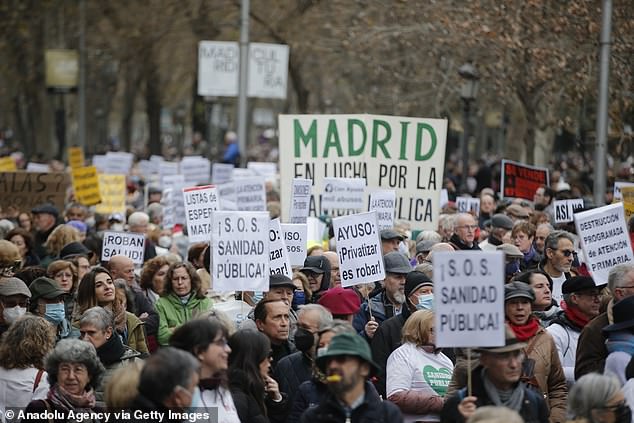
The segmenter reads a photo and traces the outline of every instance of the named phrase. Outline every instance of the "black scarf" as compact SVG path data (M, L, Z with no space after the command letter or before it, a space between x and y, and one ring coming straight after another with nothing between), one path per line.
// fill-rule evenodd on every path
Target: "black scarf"
M114 332L107 341L101 346L97 350L97 354L99 358L104 365L109 365L118 362L124 354L126 349L119 336Z
M471 247L467 246L468 245L461 241L457 234L453 234L451 238L450 239L450 243L455 245L455 247L459 250L481 250L474 238L473 244Z

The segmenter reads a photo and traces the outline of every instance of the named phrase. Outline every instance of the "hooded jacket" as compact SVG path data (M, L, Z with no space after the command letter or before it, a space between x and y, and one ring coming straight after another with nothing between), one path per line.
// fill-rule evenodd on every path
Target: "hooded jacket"
M199 298L192 292L190 297L184 305L179 297L175 293L171 293L158 299L155 306L159 316L158 343L162 346L167 346L171 335L175 328L190 320L194 317L194 313L201 313L207 311L211 308L212 304L211 300L207 298Z

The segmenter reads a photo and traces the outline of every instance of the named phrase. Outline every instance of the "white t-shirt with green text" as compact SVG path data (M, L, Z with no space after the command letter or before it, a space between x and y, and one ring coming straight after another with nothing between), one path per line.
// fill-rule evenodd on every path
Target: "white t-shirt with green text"
M392 394L402 391L421 391L432 396L438 395L444 398L453 372L454 366L450 359L443 353L435 354L427 352L411 343L406 343L394 351L388 358L386 370L387 376L386 391L388 399ZM423 414L419 415L403 414L404 422L427 421L440 421L440 414Z

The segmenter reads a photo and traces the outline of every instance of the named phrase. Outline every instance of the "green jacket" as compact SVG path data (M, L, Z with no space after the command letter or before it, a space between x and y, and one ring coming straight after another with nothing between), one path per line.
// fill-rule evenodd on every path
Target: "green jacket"
M175 328L190 320L197 315L211 309L212 301L208 298L199 299L192 295L186 304L182 304L180 298L171 292L166 296L160 297L156 302L155 307L159 316L158 341L159 345L164 346L168 345L170 336Z

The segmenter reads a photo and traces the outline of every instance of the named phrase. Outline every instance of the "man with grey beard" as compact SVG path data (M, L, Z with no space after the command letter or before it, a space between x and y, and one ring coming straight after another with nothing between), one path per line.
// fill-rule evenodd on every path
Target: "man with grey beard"
M367 299L362 303L360 311L354 316L353 325L360 335L364 336L368 339L371 339L381 323L387 319L401 313L406 298L404 291L406 275L412 270L412 268L407 257L399 252L390 252L384 255L385 270L386 276L382 284L382 289L375 295Z

